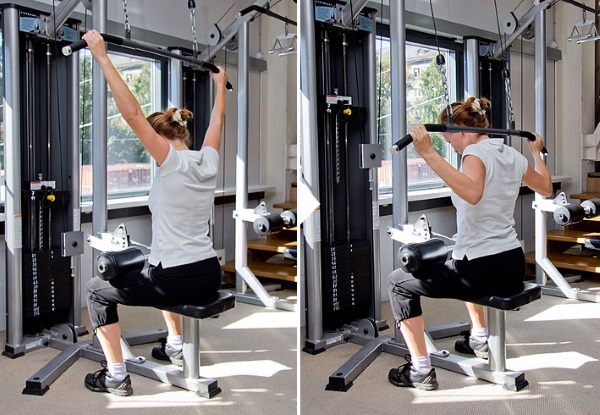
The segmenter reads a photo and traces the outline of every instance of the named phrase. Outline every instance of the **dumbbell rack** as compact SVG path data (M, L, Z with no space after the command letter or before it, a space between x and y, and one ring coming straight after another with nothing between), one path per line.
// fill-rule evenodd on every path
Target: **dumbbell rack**
M581 222L565 226L564 229L549 230L547 233L548 249L548 258L554 263L557 268L565 269L582 272L600 273L600 256L598 251L586 250L583 247L586 238L591 237L600 237L600 217L585 219ZM584 193L580 194L572 194L571 198L583 201L600 196L599 194ZM573 249L577 245L581 245L581 250ZM530 257L527 262L531 262Z
M526 263L534 264L542 270L537 273L536 282L542 285L544 294L592 302L600 302L600 296L597 292L571 287L559 269L567 269L584 272L600 273L600 252L583 249L586 237L600 236L600 216L586 219L578 223L570 224L560 229L539 231L536 225L536 238L546 241L546 246L542 246L543 252L539 253L533 252L526 253ZM562 192L554 201L549 199L534 202L533 207L543 212L554 212L557 206L566 203L567 197ZM554 285L546 285L545 276L551 279ZM577 199L589 199L589 197L577 197L583 195L571 195Z
M286 228L274 234L269 234L264 237L248 241L248 266L257 277L297 283L297 272L296 261L289 260L283 258L283 253L286 248L297 248L297 227L292 228ZM222 269L226 275L235 280L235 260L231 260L222 266ZM296 208L296 202L273 204L274 208L286 210Z

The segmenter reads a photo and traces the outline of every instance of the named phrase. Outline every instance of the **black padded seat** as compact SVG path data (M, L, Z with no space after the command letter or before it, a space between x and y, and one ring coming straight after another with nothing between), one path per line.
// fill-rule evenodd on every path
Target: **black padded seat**
M519 307L541 298L542 289L540 285L534 283L524 282L524 290L511 296L488 296L467 300L469 302L485 306L502 310L513 310Z
M207 298L195 304L190 304L165 307L156 307L160 309L196 319L204 319L226 311L235 307L235 295L230 292L219 291L215 296Z

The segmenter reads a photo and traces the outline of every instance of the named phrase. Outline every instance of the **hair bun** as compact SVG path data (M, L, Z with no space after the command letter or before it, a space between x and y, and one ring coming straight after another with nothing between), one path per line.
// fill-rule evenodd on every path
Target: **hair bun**
M485 109L487 106L485 102L483 104L484 104L482 107L482 102L478 98L474 98L470 103L470 108L473 112L477 112L481 115L485 116Z
M176 109L172 115L172 120L173 122L177 122L180 125L185 128L187 128L187 116L185 120L182 115L182 110L180 109Z

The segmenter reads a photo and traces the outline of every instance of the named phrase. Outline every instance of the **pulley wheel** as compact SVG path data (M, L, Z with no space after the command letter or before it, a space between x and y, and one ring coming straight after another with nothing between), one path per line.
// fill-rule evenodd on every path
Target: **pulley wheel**
M210 26L206 34L206 39L207 43L211 46L215 46L220 42L222 38L222 34L217 24L212 24L214 25Z

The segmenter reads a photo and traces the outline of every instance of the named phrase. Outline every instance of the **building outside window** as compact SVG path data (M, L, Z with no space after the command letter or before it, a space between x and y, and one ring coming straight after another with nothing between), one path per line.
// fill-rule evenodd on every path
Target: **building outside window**
M406 42L406 84L407 130L418 123L436 123L439 112L447 105L441 73L436 63L438 52L437 47L413 42ZM379 194L391 193L392 181L392 162L389 147L401 137L391 137L391 97L390 42L389 37L379 36L377 40L377 81L379 109L378 116L378 131L379 141L384 147L384 159L379 170ZM407 148L407 166L409 190L440 187L444 186L443 182L420 157L411 144ZM456 53L449 49L439 49L446 61L445 68L450 102L456 101L457 91L457 64ZM451 147L439 133L431 134L434 148L453 165L457 166L457 158L453 153Z
M107 181L109 198L124 197L148 193L151 183L153 164L151 157L122 117L108 88L107 113ZM151 59L111 53L110 56L117 69L139 102L145 116L161 109L157 91L161 91L159 62ZM80 119L81 155L82 159L81 172L81 193L83 198L91 198L93 181L92 172L92 69L90 51L84 50L80 55L80 100L81 104Z

